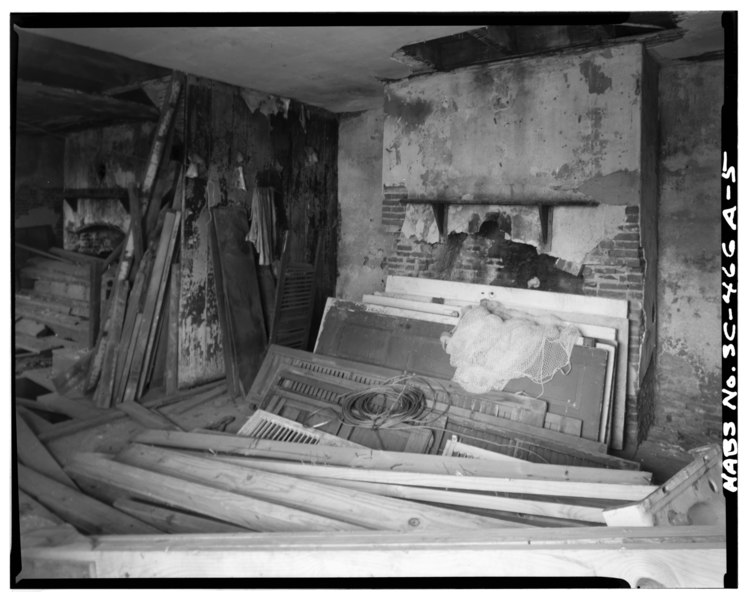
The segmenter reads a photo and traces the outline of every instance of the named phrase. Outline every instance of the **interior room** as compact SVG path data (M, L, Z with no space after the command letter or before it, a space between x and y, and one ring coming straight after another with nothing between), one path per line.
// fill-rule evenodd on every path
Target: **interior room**
M643 12L522 18L478 14L471 24L306 25L48 26L19 18L12 32L13 379L15 586L66 578L585 577L633 587L721 587L727 567L721 444L721 148L726 34L721 12Z

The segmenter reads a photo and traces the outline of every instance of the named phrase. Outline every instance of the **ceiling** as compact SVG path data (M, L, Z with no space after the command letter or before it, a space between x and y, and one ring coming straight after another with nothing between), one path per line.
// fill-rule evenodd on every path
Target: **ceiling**
M106 51L140 61L240 86L295 99L336 112L365 110L382 103L382 80L403 78L411 74L411 69L390 57L401 47L408 44L449 35L478 27L476 23L468 26L275 27L131 28L104 28L31 30L35 33Z
M418 25L212 27L94 27L69 28L16 27L22 40L28 31L37 44L26 43L25 71L19 70L19 76L37 82L74 88L84 92L98 93L130 83L158 77L172 69L321 106L333 112L353 112L381 106L384 81L401 79L423 70L417 59L400 50L429 40L465 38L463 32L482 29L499 38L499 28L513 25L500 13L478 13L480 22L469 25ZM640 15L663 15L675 28L661 31L650 16L650 49L662 61L720 53L724 46L720 12L701 12L697 13L637 13L631 21L640 23ZM78 45L99 51L93 59L60 60L57 52L48 52L45 59L42 39L52 40L63 40L67 52ZM472 35L470 41L490 42L484 35ZM18 60L21 65L24 49L21 43ZM498 16L500 25L488 25L488 20L495 21ZM104 67L106 57L113 62Z

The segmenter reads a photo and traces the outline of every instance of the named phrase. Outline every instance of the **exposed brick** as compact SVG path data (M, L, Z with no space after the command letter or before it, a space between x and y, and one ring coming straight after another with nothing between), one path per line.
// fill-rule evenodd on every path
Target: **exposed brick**
M626 206L625 212L627 215L632 214L638 214L640 211L640 207L637 205Z

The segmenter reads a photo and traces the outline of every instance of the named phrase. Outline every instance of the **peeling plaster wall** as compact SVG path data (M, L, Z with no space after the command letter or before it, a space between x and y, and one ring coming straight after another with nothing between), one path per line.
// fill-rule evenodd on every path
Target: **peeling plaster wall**
M435 197L485 196L503 200L570 199L591 199L608 204L638 204L640 189L640 149L639 140L642 48L638 43L589 51L530 58L468 68L389 84L386 88L383 181L385 186L405 185L410 196Z
M345 117L340 121L338 162L339 180L339 205L341 217L338 259L340 264L336 290L336 296L347 300L360 301L363 295L384 290L387 273L387 259L393 250L393 238L382 229L382 156L383 112L381 108Z
M656 396L654 421L647 440L680 450L719 440L721 433L721 316L720 291L721 265L719 244L721 237L719 204L720 168L721 107L723 98L723 61L680 63L661 69L659 82L661 125L659 232L658 334Z
M136 183L138 177L143 173L148 157L153 133L157 124L149 122L142 122L89 129L68 134L65 139L64 174L64 187L71 188L126 187L130 183Z

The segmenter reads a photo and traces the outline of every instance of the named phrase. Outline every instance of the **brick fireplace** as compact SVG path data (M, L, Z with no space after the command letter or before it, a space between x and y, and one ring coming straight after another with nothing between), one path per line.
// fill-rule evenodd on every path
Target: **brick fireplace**
M643 439L651 420L651 383L654 371L656 264L656 70L640 44L625 44L583 53L572 53L480 66L388 84L386 93L383 147L383 229L395 238L394 251L387 259L389 274L538 289L629 300L630 323L627 416L624 449ZM539 202L590 200L594 206L556 206L551 208L547 239L540 237ZM446 231L437 231L435 209L420 203L427 199L448 201Z

